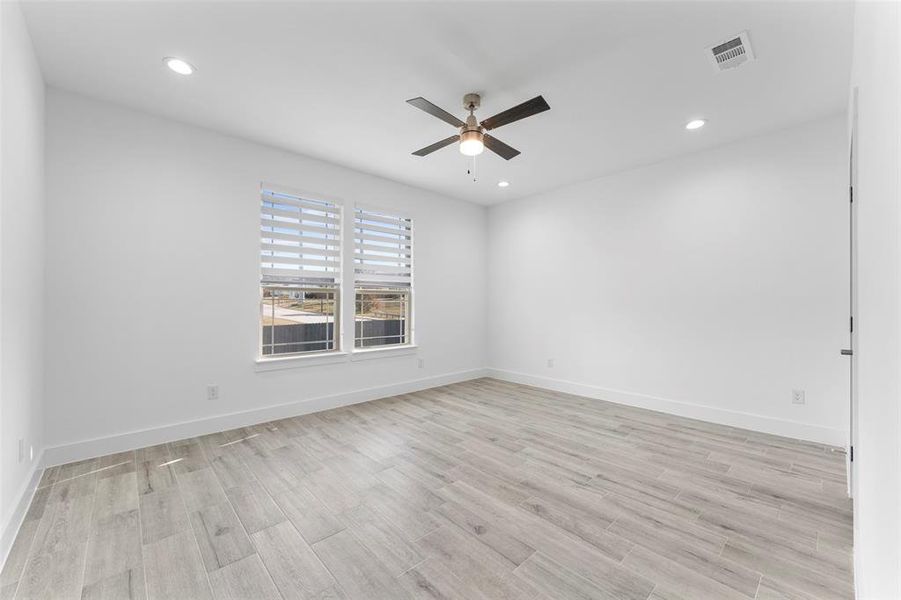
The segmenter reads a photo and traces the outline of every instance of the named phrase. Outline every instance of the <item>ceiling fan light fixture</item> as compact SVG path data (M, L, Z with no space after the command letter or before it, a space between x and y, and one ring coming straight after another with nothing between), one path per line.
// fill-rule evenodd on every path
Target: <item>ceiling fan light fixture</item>
M463 155L470 156L475 156L481 154L484 150L483 134L479 131L475 130L465 131L460 135L460 151Z

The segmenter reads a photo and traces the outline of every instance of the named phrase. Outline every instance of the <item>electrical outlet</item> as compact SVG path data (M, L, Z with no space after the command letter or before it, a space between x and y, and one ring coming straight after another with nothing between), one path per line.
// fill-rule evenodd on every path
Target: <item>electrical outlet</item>
M552 368L554 367L555 359L551 358L548 358L547 361L547 366L548 368Z
M207 386L207 400L214 401L219 399L219 386L217 385L211 384Z
M24 461L25 453L25 439L18 439L18 462L21 463Z
M418 360L418 368L422 369L423 367L424 369L424 359L420 358Z
M792 403L795 404L802 405L806 404L805 390L793 389L792 392Z

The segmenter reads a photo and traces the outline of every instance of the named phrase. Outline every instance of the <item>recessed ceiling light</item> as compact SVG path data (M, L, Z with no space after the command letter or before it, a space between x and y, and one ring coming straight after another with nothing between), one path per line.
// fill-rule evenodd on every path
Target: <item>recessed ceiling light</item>
M684 127L688 130L694 130L698 129L702 127L706 124L706 120L702 119L696 119L688 122Z
M169 69L181 75L191 75L196 71L195 67L189 63L181 59L173 57L167 57L163 59L163 61Z
M511 184L507 181L503 180L498 182L498 187L505 188L509 186Z

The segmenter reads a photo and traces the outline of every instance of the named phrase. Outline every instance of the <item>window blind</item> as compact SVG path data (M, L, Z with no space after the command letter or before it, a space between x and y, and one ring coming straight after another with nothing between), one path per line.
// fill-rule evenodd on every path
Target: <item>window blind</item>
M341 211L339 206L331 202L304 198L290 194L263 188L261 192L261 283L268 284L335 286L340 283L341 249Z
M356 207L354 217L354 273L355 285L363 287L411 287L413 250L412 241L412 219L389 214L384 212Z

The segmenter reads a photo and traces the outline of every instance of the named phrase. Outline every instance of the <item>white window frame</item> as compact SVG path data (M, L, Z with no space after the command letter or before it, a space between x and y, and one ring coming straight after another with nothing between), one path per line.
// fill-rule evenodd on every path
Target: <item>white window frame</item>
M339 243L339 276L333 289L335 296L335 304L333 332L333 348L328 350L263 355L263 330L262 319L264 315L264 289L268 287L282 288L319 289L315 285L263 284L261 271L259 285L259 313L257 317L258 338L256 351L258 370L271 370L275 368L286 368L289 364L303 362L309 364L325 364L346 359L344 330L346 304L345 297L348 261L347 253L348 233L352 233L352 229L348 230L347 204L343 199L322 194L309 192L263 181L260 185L258 199L266 191L284 194L314 201L327 202L335 205L340 214ZM258 229L258 244L264 238L262 231Z
M386 288L382 289L361 287L360 289L355 285L353 290L354 302L353 352L362 352L382 350L414 346L412 321L413 315L413 293L412 286L408 288ZM404 338L406 340L402 343L396 343L368 346L357 346L356 325L356 320L357 316L356 312L357 298L358 293L377 293L381 291L392 293L402 293L406 295L407 299L403 318L405 325Z
M347 246L351 264L348 271L351 281L350 289L352 292L353 302L347 302L351 309L347 322L353 325L348 327L348 347L355 358L372 357L376 355L397 355L410 353L417 348L415 333L415 321L416 219L411 215L403 215L404 211L366 203L355 203L354 208L354 217L345 219L350 229ZM392 288L389 284L384 287L385 291L396 291L406 293L408 300L405 315L406 330L404 343L356 347L356 310L358 285L354 259L355 255L356 210L370 211L410 220L410 281L408 287L398 286Z
M263 331L262 320L264 283L258 281L259 309L256 325L258 333L256 348L255 370L259 372L339 363L344 362L409 355L419 352L416 342L415 261L416 253L415 216L406 211L375 206L368 203L358 204L346 201L339 197L278 185L263 181L260 185L258 197L266 190L311 200L333 203L340 211L341 218L340 235L340 274L335 289L337 307L334 319L334 349L330 350L276 355L263 355ZM407 213L403 218L411 220L410 246L411 250L410 268L411 272L409 287L400 288L409 295L406 318L406 343L355 348L356 302L356 285L354 256L355 208L381 212L390 215ZM258 228L258 243L262 239Z
M261 322L259 328L260 337L259 342L259 360L264 361L282 359L327 355L342 352L341 337L342 297L340 285L333 288L316 288L312 286L287 286L271 284L264 284L260 282L260 318L264 318L266 309L265 296L265 289L287 290L296 289L316 293L328 292L334 294L334 311L332 315L332 327L333 335L331 340L325 341L298 342L293 345L332 343L333 348L324 350L314 350L302 352L264 354L263 349L268 345L264 343L264 328ZM270 342L269 346L276 345Z

